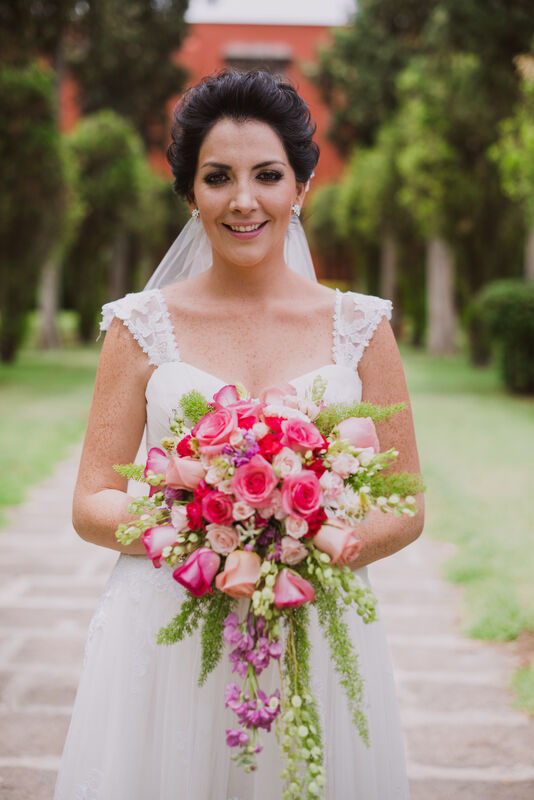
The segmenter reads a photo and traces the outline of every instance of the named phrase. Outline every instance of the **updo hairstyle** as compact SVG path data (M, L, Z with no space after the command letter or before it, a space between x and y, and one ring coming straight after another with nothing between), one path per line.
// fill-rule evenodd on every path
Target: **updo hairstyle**
M183 197L191 197L200 148L206 135L219 120L227 118L240 122L251 120L265 122L276 132L282 142L290 164L295 174L297 182L304 183L310 178L319 158L319 146L311 140L316 128L307 105L291 84L261 69L242 73L234 69L225 69L217 74L209 76L193 87L186 91L175 107L171 132L172 141L167 150L167 156L174 178L173 189Z

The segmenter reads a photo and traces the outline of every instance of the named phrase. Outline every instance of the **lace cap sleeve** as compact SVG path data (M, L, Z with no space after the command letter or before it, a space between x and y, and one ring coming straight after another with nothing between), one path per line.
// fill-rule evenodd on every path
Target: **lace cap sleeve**
M343 293L339 292L336 308L334 331L334 361L356 369L365 349L371 340L378 325L384 316L389 320L392 313L392 301L373 296L350 292Z
M160 291L158 289L128 294L122 298L105 304L102 309L101 331L107 331L114 317L121 320L149 358L149 363L156 366L169 362L179 360L179 354L176 345L167 307Z

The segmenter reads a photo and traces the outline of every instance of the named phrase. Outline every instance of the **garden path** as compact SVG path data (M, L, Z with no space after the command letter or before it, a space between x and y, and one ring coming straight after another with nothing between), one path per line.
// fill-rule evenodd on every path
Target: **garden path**
M408 768L414 800L534 800L534 720L511 707L512 698L506 686L513 667L512 655L504 648L463 638L458 632L459 591L438 578L439 564L447 554L447 548L422 538L416 544L370 568L374 585L380 599L395 664L408 756ZM80 670L87 628L98 597L117 554L81 541L73 531L70 519L70 504L79 455L78 451L59 465L51 478L32 490L25 504L11 510L8 525L0 533L0 797L4 800L50 800Z

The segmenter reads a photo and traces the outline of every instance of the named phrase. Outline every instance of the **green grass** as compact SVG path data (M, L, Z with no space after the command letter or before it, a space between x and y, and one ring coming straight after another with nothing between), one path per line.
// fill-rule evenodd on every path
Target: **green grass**
M462 625L465 632L475 638L502 641L516 639L523 630L534 632L534 548L531 541L534 528L534 505L532 501L532 470L534 443L534 402L532 398L509 396L501 387L498 374L494 369L475 370L460 358L432 358L425 354L406 351L403 356L412 401L423 476L427 486L425 535L455 544L455 553L444 567L444 577L464 587L464 597ZM521 686L520 697L534 698L534 671L517 672L514 685Z
M517 706L526 710L534 716L534 663L529 666L525 666L518 669L512 678L511 685L517 696Z
M5 507L23 502L28 488L53 472L56 462L68 455L72 445L81 441L86 425L91 399L99 348L70 347L60 350L42 351L23 349L14 365L0 365L0 437L2 441L0 452L0 525L5 522Z

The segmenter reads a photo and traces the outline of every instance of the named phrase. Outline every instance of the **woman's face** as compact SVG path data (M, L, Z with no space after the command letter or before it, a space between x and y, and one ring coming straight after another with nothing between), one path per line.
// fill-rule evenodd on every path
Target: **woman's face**
M295 202L302 206L305 190L303 184L297 184L294 171L290 165L283 145L277 134L268 124L254 120L239 122L222 118L207 134L200 148L191 206L199 209L201 221L211 242L214 256L228 263L245 266L283 258L284 239L291 213L291 207Z

